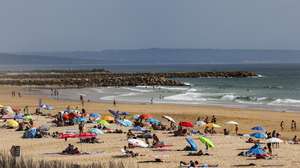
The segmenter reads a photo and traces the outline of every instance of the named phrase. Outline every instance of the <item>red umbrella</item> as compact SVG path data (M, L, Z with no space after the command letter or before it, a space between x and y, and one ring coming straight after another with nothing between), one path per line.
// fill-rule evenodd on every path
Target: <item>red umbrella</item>
M183 122L185 121L181 122L180 121L179 126L185 127L189 127L192 128L193 127L193 123L191 122Z
M147 120L147 119L152 118L153 118L153 115L149 114L142 114L142 116L141 114L139 118Z
M60 134L59 138L61 139L72 138L91 138L96 137L96 134L94 133L88 133L74 134L66 134L62 133L64 134Z

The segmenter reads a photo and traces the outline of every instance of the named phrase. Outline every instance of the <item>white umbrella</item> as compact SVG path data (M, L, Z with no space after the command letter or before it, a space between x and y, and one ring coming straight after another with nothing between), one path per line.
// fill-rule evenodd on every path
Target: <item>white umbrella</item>
M176 122L173 118L169 116L163 115L162 117L166 119L171 122L176 123Z
M206 122L205 122L201 120L199 121L198 122L197 120L196 125L201 127L206 125Z
M234 121L229 121L224 124L236 125L239 125L239 123Z
M133 145L137 147L141 147L146 148L148 147L148 145L145 141L138 139L128 139L128 143Z
M278 138L273 138L275 137L268 139L267 138L266 143L281 143L284 141Z

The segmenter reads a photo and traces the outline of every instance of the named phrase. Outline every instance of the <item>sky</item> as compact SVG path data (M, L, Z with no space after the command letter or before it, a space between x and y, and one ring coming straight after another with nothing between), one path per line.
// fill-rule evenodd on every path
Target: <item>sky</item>
M43 0L0 0L0 52L60 51L66 51L116 49L161 48L209 48L232 49L300 49L300 0L294 0Z

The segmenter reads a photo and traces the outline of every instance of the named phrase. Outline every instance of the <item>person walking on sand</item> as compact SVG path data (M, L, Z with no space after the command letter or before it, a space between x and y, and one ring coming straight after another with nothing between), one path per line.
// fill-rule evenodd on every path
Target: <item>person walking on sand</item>
M153 96L150 100L150 103L153 104Z
M116 106L116 100L114 98L113 102L113 106Z
M21 98L22 96L21 97L21 92L18 92L18 97Z
M283 132L284 128L284 121L281 121L280 126L280 127Z
M84 99L82 95L80 95L80 99L82 107L84 107Z
M296 130L295 125L296 127L295 121L293 119L291 122L291 129L292 131Z
M83 133L84 129L84 123L82 122L80 122L79 127L79 132L80 134Z
M238 134L239 128L237 124L235 126L235 132L237 136Z

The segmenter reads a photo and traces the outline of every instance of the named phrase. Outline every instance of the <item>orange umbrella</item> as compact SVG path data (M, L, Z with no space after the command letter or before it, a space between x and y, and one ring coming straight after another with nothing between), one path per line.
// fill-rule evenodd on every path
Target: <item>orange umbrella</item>
M149 114L143 114L139 116L139 118L147 120L147 119L152 118L153 118L153 115Z
M102 119L100 120L105 120L109 122L113 122L114 121L114 117L110 116L104 116L100 118Z

